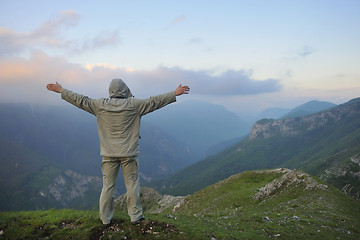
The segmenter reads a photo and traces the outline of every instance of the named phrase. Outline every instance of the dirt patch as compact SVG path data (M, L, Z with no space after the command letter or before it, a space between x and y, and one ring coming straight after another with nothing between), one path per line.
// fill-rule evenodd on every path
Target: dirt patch
M170 224L163 222L154 221L150 220L147 220L140 224L138 224L138 226L140 231L143 235L147 234L158 235L161 233L167 234L172 233L179 233L179 232L176 228L176 227Z
M135 239L165 239L169 238L173 239L174 236L177 236L176 239L181 239L179 230L174 226L170 224L153 220L144 220L143 222L134 225L127 221L121 220L113 220L111 225L106 227L102 226L93 228L91 232L91 239L97 239L101 240L110 239L128 239L126 240Z

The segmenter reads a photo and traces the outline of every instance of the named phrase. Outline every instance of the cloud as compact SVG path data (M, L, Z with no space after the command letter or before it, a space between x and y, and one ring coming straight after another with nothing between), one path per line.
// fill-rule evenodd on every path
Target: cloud
M174 24L172 25L175 25L185 21L186 19L187 18L183 15L179 16L178 17L174 19L172 23Z
M191 38L188 42L188 43L193 44L197 44L202 42L202 39L201 38L193 37L195 38Z
M25 50L30 50L39 47L55 48L64 50L71 53L80 53L97 48L111 45L115 45L119 43L119 39L118 32L116 31L108 33L102 33L86 41L82 41L73 39L68 40L62 39L61 34L64 29L75 27L78 23L81 17L81 16L72 10L68 10L62 11L55 18L45 22L37 28L27 32L19 33L11 29L0 27L0 55L5 56L13 56Z
M305 57L309 55L314 53L316 50L313 48L309 46L305 45L301 47L297 54L297 57Z
M113 32L104 33L99 36L95 37L93 41L93 46L96 47L101 47L111 45L115 45L117 44L119 40L118 33L117 31L113 31Z
M58 16L51 20L43 23L40 28L39 28L34 31L30 33L34 37L41 36L39 37L48 36L56 36L59 32L61 28L63 28L72 27L77 25L80 19L80 15L78 15L75 11L71 10L67 10L63 11L60 11Z
M100 48L102 48L108 46L114 46L120 43L120 39L118 31L113 31L111 32L104 32L93 38L86 41L82 41L74 40L68 41L64 47L68 52L77 54L81 54L85 52Z
M249 95L281 91L282 87L280 81L275 79L267 79L260 81L252 78L251 73L245 71L229 70L219 75L212 75L212 71L200 70L187 70L180 68L170 68L161 66L152 70L140 70L124 68L119 68L106 63L82 66L82 65L69 63L66 59L58 57L51 57L40 51L34 51L28 60L20 58L12 58L0 60L0 101L13 101L52 102L54 97L45 90L46 83L58 81L65 87L94 98L107 97L107 90L109 82L114 78L122 78L128 84L135 96L143 98L173 90L179 83L190 85L192 93L196 95L223 96Z
M78 23L80 16L71 10L60 12L56 18L49 21L45 22L39 27L31 31L23 33L18 33L10 29L4 28L0 28L0 53L3 55L15 54L25 49L35 46L62 47L67 44L59 38L59 34L62 28L70 27L74 26Z
M288 61L295 61L303 59L309 56L310 55L314 54L316 51L317 50L312 47L307 45L303 45L303 46L299 48L294 50L295 49L291 50L291 51L288 56L284 57L283 60Z
M32 53L29 61L21 58L11 58L3 60L0 60L0 101L5 102L25 102L48 103L56 101L57 98L53 98L52 94L49 94L45 87L47 83L57 81L69 87L75 88L79 91L82 87L90 93L94 94L86 84L94 85L95 88L100 87L95 84L100 81L97 77L102 75L100 74L95 74L80 65L68 63L65 59L57 57L50 57L39 50ZM111 71L106 71L110 74L111 74Z
M158 67L157 69L150 71L140 71L132 73L132 77L136 79L142 79L142 81L151 82L154 88L158 88L162 85L169 87L172 85L180 83L189 84L191 87L193 92L197 94L207 95L222 96L258 94L272 92L276 92L281 90L282 86L279 80L273 79L268 79L260 81L252 78L251 73L241 70L229 70L219 75L213 75L211 71L201 70L188 70L177 68Z

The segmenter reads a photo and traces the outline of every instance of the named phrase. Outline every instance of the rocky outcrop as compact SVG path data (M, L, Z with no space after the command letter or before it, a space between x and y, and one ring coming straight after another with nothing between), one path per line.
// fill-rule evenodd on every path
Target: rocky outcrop
M360 154L352 156L343 166L336 165L330 168L325 170L320 176L321 179L328 182L331 182L344 192L346 194L355 198L359 200L360 198Z
M293 187L298 187L300 186L306 190L317 189L321 189L323 190L328 189L328 185L320 184L308 174L297 170L292 170L288 169L280 168L281 169L267 170L268 171L279 173L284 173L281 177L272 181L263 187L259 189L257 193L253 197L254 200L262 200L269 197L273 196L275 194Z
M159 213L170 207L171 207L177 204L182 201L185 197L184 196L180 196L162 195L155 190L151 188L142 187L140 190L140 196L143 209L146 212L155 213ZM127 211L126 202L126 194L124 194L115 200L115 208L116 208L123 211Z
M53 181L53 183L49 185L47 190L40 191L40 195L44 197L48 196L53 198L60 202L66 206L68 202L76 198L83 197L86 195L87 191L91 190L96 191L100 191L102 182L101 178L96 176L90 176L82 175L71 170L67 170L62 174L58 175Z

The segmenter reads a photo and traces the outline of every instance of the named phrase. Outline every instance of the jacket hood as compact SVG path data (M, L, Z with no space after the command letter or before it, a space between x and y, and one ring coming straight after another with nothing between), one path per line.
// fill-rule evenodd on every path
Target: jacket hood
M129 98L133 96L130 90L126 84L124 83L122 79L113 79L110 84L109 89L109 97L112 98Z

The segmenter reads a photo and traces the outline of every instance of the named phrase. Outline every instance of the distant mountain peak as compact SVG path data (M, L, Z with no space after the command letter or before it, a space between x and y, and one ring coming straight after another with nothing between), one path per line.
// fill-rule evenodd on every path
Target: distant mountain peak
M283 116L282 115L281 119L288 118L293 118L301 116L303 116L319 112L329 109L336 106L336 104L329 102L315 100L311 100L311 101L305 103L293 109L289 112Z
M268 119L263 119L256 122L252 127L250 133L249 139L252 140L260 136L267 138L271 137L277 134L284 136L295 135L305 130L309 131L315 129L324 125L329 122L336 122L344 118L358 113L358 109L356 108L360 106L360 101L349 101L348 103L340 105L324 111L294 118L287 118L278 120Z

